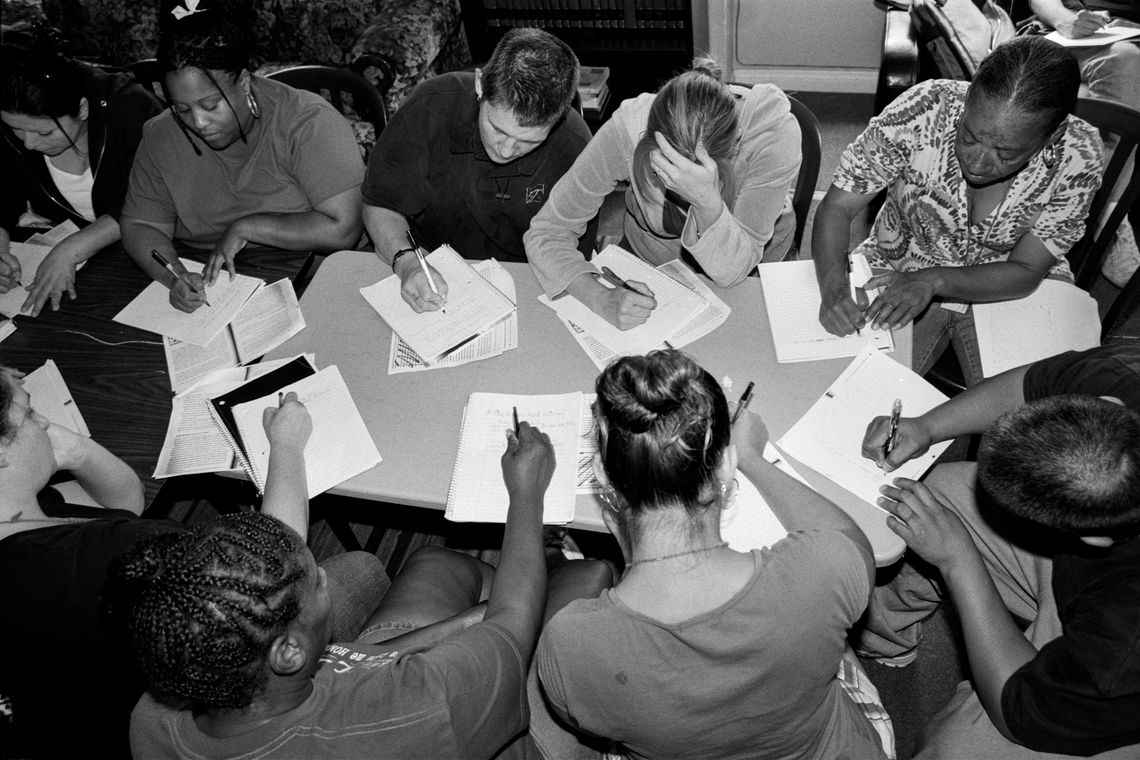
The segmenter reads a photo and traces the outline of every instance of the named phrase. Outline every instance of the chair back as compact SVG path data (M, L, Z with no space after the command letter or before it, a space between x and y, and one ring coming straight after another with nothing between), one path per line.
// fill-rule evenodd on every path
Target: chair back
M1075 114L1096 127L1101 133L1114 135L1119 141L1104 172L1102 184L1095 196L1085 223L1085 233L1069 252L1068 256L1076 284L1087 291L1095 280L1117 230L1130 209L1140 198L1140 173L1133 165L1132 174L1114 208L1109 209L1109 197L1129 162L1129 157L1136 157L1140 133L1140 112L1121 103L1101 99L1079 98Z
M788 95L792 114L796 119L800 127L802 160L792 200L796 223L794 242L796 251L800 250L809 212L815 192L821 161L821 134L818 120L809 108L792 96Z
M165 108L168 104L163 86L163 73L157 59L152 58L138 60L127 65L127 69L131 72L139 84L155 96Z
M372 142L376 140L386 125L387 113L383 98L379 90L362 76L348 69L319 65L301 65L282 69L269 74L268 78L282 82L295 88L311 91L322 96L351 121L355 118L372 124L375 132Z

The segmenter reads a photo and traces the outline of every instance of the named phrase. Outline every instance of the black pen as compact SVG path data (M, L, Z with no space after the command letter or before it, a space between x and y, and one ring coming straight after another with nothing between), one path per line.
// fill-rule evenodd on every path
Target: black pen
M865 311L868 306L867 296L865 288L854 286L851 279L852 271L852 265L851 254L846 255L846 270L849 287L852 299L856 304L860 311ZM861 329L857 327L856 330L857 335L861 336Z
M740 416L750 403L754 387L754 382L750 381L746 387L731 418L730 427L735 425Z
M172 264L156 249L152 249L150 253L152 258L167 271L178 280L183 282L195 294L203 296L203 302L207 307L211 306L205 297L205 294L194 287L186 276L176 271Z
M629 291L641 295L645 295L635 289L626 281L620 277L607 266L603 266L601 274L603 278L616 286L623 288Z
M882 447L884 461L895 447L902 406L901 399L895 399L893 405L889 423L888 435Z
M517 406L513 406L513 421L514 433L517 439L519 433L519 419L518 415Z

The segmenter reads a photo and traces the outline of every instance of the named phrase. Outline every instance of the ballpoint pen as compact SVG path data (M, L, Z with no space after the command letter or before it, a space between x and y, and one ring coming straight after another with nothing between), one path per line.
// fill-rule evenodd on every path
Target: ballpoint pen
M517 406L512 407L514 433L516 437L519 435L519 419L518 415Z
M869 305L865 288L856 286L852 283L852 263L851 254L846 255L846 272L852 299L854 301L861 312L865 311ZM861 329L857 327L855 332L861 336Z
M194 293L203 296L203 302L207 307L211 306L205 297L205 294L192 285L188 278L183 274L176 271L171 263L156 249L152 249L150 253L152 258L167 271L178 280L183 282Z
M882 446L882 451L884 459L889 455L896 445L896 441L902 407L901 399L895 399L893 405L889 423L888 433L887 437Z
M602 277L615 286L620 287L632 292L644 295L635 289L626 281L620 277L607 266L603 266L601 273Z
M740 399L737 406L732 415L730 423L730 427L735 424L744 410L746 409L750 402L755 383L750 381Z
M438 296L440 295L439 291L420 247L418 243L415 239L410 229L406 233L407 239L417 257L417 259L428 281L429 286L433 293Z

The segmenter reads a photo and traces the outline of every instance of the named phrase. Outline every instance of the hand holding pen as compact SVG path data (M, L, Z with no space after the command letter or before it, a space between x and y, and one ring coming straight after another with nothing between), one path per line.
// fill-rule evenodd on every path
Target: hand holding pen
M174 277L174 281L170 288L170 303L177 308L187 313L192 312L202 305L210 306L205 294L206 290L204 281L200 275L177 270L171 262L156 249L152 249L150 253L153 260Z
M901 399L892 406L891 414L878 416L869 423L862 443L862 453L864 457L873 460L886 472L891 472L907 461L925 454L933 442L933 438L922 418L901 418Z
M440 310L445 306L448 292L447 283L441 275L428 264L421 247L409 228L405 235L411 251L415 256L419 267L408 266L404 271L401 284L401 295L416 313Z
M641 282L624 280L608 267L603 267L601 273L595 275L615 286L611 288L603 288L595 311L612 324L623 330L628 330L646 322L657 305L653 292L648 286Z

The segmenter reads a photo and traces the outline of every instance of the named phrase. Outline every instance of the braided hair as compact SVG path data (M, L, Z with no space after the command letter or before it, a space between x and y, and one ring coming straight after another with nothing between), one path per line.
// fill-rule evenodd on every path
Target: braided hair
M241 513L216 519L189 532L157 536L142 543L122 559L113 572L109 592L111 612L127 626L138 664L146 675L150 690L162 698L188 701L195 707L245 709L266 685L265 661L271 644L300 613L307 566L304 560L305 544L296 533L277 520L259 513Z
M610 483L635 516L648 511L681 504L695 518L716 503L719 492L715 471L730 440L730 422L725 395L712 376L687 355L675 350L661 350L642 356L626 356L609 365L596 380L595 416L599 424L600 451Z

